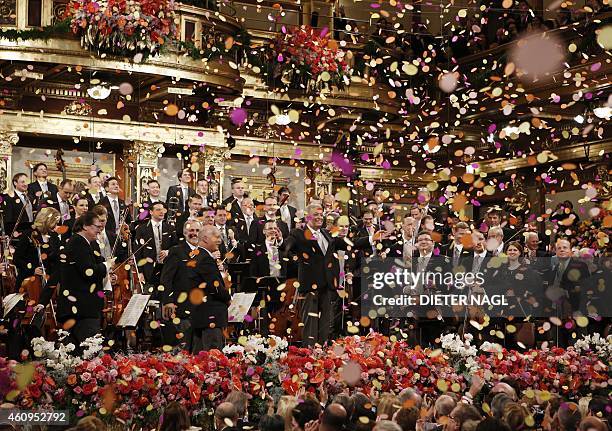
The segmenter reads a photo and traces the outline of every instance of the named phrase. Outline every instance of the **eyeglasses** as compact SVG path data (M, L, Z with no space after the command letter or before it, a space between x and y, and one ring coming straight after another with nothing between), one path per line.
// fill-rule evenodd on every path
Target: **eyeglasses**
M99 230L102 230L106 227L103 225L93 224L95 225L91 225L94 227Z

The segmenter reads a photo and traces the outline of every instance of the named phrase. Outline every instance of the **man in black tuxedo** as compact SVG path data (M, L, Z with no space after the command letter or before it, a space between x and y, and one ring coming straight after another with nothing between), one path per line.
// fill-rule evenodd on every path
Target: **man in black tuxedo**
M3 203L2 201L3 210L4 230L7 235L12 235L14 231L22 233L30 228L34 218L34 206L27 193L27 175L23 173L18 173L13 176L12 181L14 192L3 195Z
M279 278L285 277L286 273L286 262L282 258L280 251L283 241L283 237L278 225L278 221L273 220L269 220L265 222L263 230L264 238L263 244L256 244L250 254L250 277L267 277L271 276Z
M269 221L274 221L277 223L277 227L280 231L284 239L288 238L289 232L288 225L277 217L278 208L276 196L269 196L264 199L264 216L256 221L256 225L255 244L261 245L265 242L264 226Z
M152 179L147 182L147 199L143 200L140 204L139 213L137 217L137 221L139 224L148 222L151 218L150 212L154 203L161 202L163 203L163 199L161 197L161 190L159 182L154 179Z
M100 204L106 208L108 213L108 220L106 225L106 229L108 234L112 233L119 234L120 224L123 216L125 216L124 222L129 225L132 221L130 211L125 209L127 208L125 201L119 198L120 187L118 179L115 177L109 177L106 181L104 186L106 191L106 196L100 200Z
M172 207L173 203L179 201L177 206L180 213L186 212L188 209L188 198L196 194L195 190L189 186L192 180L191 171L187 168L178 172L177 176L180 184L170 186L167 193L166 204Z
M564 318L570 317L572 313L578 311L581 299L581 288L590 274L588 267L584 261L572 257L572 251L570 241L566 239L558 239L555 245L555 251L556 261L547 278L549 283L547 291L547 297L557 303L560 310Z
M90 209L99 204L101 199L106 195L102 187L102 180L98 175L94 175L89 177L88 182L87 198Z
M452 241L446 244L441 247L440 254L451 259L452 267L455 268L462 266L471 254L462 241L463 237L470 234L470 229L466 222L459 222L452 227Z
M202 350L222 349L225 343L223 331L228 325L228 308L231 301L231 295L226 287L220 270L219 249L221 238L219 230L213 226L204 226L199 233L199 242L200 254L195 267L197 289L201 289L203 295L200 300L194 298L194 308L191 317L191 323L193 331L192 353L197 353Z
M420 188L417 193L417 198L416 204L419 209L421 213L421 218L422 218L428 215L432 217L434 221L435 229L433 230L443 230L441 229L444 225L445 221L443 218L443 213L440 207L432 202L431 195L427 188Z
M493 255L486 250L486 240L484 235L480 230L475 230L471 232L473 244L473 250L464 261L463 265L466 272L476 273L481 272L486 275L489 261Z
M164 203L159 201L152 204L150 211L151 219L146 223L139 225L135 233L135 242L134 246L135 254L141 272L147 285L152 285L155 290L160 283L160 279L164 262L169 254L169 249L177 244L177 239L175 234L174 227L163 220L167 211Z
M48 199L54 199L58 191L58 189L56 185L47 181L48 173L48 169L46 163L37 163L33 168L33 175L37 179L28 185L28 195L30 199L34 204L35 209L39 208L40 203Z
M371 208L375 216L376 220L379 224L386 221L393 220L394 213L394 209L391 205L384 203L385 197L385 193L381 188L376 188L373 192L373 204Z
M53 196L53 200L48 201L46 206L50 206L56 209L60 212L60 220L59 225L71 227L73 226L75 219L75 212L71 202L72 197L74 194L74 185L72 180L66 179L60 183L59 191Z
M258 241L258 232L257 227L260 219L255 214L255 207L252 199L246 196L241 203L241 213L243 214L243 218L238 219L234 222L232 222L238 236L238 240L244 247L246 255Z
M202 209L202 197L197 194L188 197L188 210L182 212L180 216L176 218L175 225L176 229L177 237L180 241L183 237L183 230L184 226L188 220L194 220L201 215Z
M277 217L281 220L286 224L289 232L290 231L297 226L296 225L297 209L289 204L290 196L290 190L286 187L280 187L278 191L278 202L279 208L277 212Z
M401 229L393 234L383 242L382 254L386 257L394 259L399 259L405 263L411 265L414 253L416 249L415 245L416 241L415 235L414 233L415 219L408 214L406 214L403 219Z
M450 259L444 256L436 256L433 254L435 246L435 242L430 231L424 230L418 233L416 245L417 252L413 258L412 267L412 273L422 273L423 275L420 280L416 283L408 293L411 294L421 294L444 293L447 291L447 286L443 284L444 278L436 278L436 274L441 274L443 275L452 269ZM445 310L437 306L422 305L415 315L420 316L417 323L419 329L421 345L426 345L435 342L436 338L442 334L443 322L439 317L445 315Z
M201 223L195 220L190 220L185 223L183 233L185 240L170 248L162 269L160 280L160 284L163 288L162 293L162 316L167 322L161 326L162 332L167 339L168 343L173 345L178 343L177 333L184 334L181 338L187 342L187 349L191 349L191 328L190 321L192 306L189 296L191 290L197 286L195 273L196 259L201 254L198 248L198 235L202 227ZM181 320L176 326L170 322L176 317Z
M96 215L92 212L88 212L79 219L83 227L78 233L72 236L67 245L60 262L60 279L62 293L57 296L58 309L57 316L59 323L69 326L69 330L77 346L86 339L95 335L101 331L101 319L104 306L103 282L114 263L114 259L105 262L100 253L96 240L98 234L104 227Z
M300 311L303 328L303 342L305 346L311 346L316 343L323 344L329 340L332 321L333 306L339 285L339 268L337 256L337 250L347 250L347 244L342 236L333 237L327 230L323 229L323 207L318 204L310 204L306 209L306 228L292 230L283 247L284 257L291 259L294 255L298 262L298 280L300 285L297 293L301 298ZM369 237L355 239L354 248L370 247Z
M238 243L236 231L234 226L230 226L227 224L228 220L228 215L227 211L224 207L220 206L212 210L214 213L214 226L219 230L221 237L221 243L219 246L221 256L221 260L225 260L227 253L231 251L233 256L228 259L228 261L238 261L241 253L241 250Z
M542 242L539 239L538 233L533 231L529 231L524 233L525 245L525 258L529 259L530 267L543 276L550 270L550 260L551 254L546 249Z
M238 224L239 220L244 220L244 216L242 209L242 203L243 199L247 197L245 193L245 186L243 182L242 178L234 178L231 182L232 195L224 200L223 199L222 206L229 210L231 214L231 219L229 223L234 225Z

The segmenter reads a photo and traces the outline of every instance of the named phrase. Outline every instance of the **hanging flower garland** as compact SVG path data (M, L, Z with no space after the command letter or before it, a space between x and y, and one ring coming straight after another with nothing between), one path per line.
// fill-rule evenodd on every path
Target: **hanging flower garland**
M349 67L345 61L345 52L338 48L336 41L330 39L330 34L324 30L320 32L308 26L288 28L283 27L281 33L272 44L272 50L275 62L272 76L290 88L306 90L308 92L314 92L335 86L341 89L350 84L350 76Z
M79 35L83 46L101 53L105 53L127 57L131 57L138 62L152 55L156 55L165 44L172 40L177 38L177 28L175 23L174 2L165 0L74 0L66 12L71 15L71 28L74 34Z

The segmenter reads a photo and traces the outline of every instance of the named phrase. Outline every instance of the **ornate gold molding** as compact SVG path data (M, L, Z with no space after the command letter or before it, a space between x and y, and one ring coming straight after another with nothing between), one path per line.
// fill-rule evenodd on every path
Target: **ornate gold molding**
M17 144L19 140L18 133L14 132L4 131L0 131L0 156L4 156L4 157L12 155L12 150L13 146Z
M141 63L132 63L123 58L108 56L104 58L99 58L82 48L78 40L53 38L47 41L39 40L28 40L17 43L0 38L0 60L13 61L35 62L81 66L98 70L138 72L163 77L172 77L200 82L204 82L225 88L229 90L239 92L243 81L240 77L238 70L233 69L227 64L214 61L197 61L187 56L169 53L158 56Z

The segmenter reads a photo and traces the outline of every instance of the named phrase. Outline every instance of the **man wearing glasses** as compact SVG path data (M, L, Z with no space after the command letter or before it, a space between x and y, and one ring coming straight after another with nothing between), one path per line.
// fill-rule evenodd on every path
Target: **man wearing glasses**
M75 233L68 242L63 256L60 263L60 292L58 292L58 321L65 329L69 331L77 348L84 340L101 332L101 325L102 311L104 307L104 279L114 265L115 258L104 261L97 242L97 236L104 228L104 224L94 212L87 212L76 221Z

